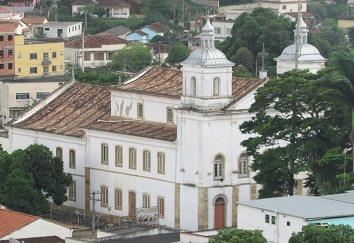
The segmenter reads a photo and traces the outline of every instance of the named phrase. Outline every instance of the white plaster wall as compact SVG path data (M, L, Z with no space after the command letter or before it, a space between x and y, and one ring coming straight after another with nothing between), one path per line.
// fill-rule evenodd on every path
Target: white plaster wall
M166 107L177 108L180 103L179 99L174 99L162 97L155 96L151 96L140 94L127 93L116 91L112 91L111 102L111 114L115 116L121 116L130 118L137 119L137 104L142 102L144 110L144 120L148 121L152 121L166 123ZM174 123L176 123L176 113L174 110Z
M301 218L283 214L276 211L276 205L274 205L275 211L269 211L258 208L249 207L244 205L238 205L238 216L237 214L238 222L238 228L243 229L253 230L257 229L262 230L265 238L270 242L287 242L291 236L292 232L297 232L301 231L302 226L306 225L306 222ZM266 214L270 215L270 223L265 223L265 216ZM272 215L276 217L276 223L275 225L271 223L271 219ZM290 226L287 226L287 222L290 222Z
M75 36L81 35L82 33L82 23L75 23L77 24L66 25L61 25L59 24L58 26L48 25L43 25L43 31L47 38L57 38L58 36L57 30L59 29L63 29L63 38L69 38ZM45 28L49 28L49 30L45 30ZM70 31L69 33L69 29L70 27ZM76 31L75 29L76 26Z
M10 139L6 138L0 136L0 145L2 146L3 150L9 152L9 140Z
M297 67L301 70L308 69L311 73L315 73L319 70L325 67L325 62L320 63L316 62L309 62L303 63L305 62L299 62L299 66ZM294 62L290 62L278 61L277 64L277 74L281 74L294 69L295 68L295 64Z
M181 185L180 188L180 226L181 230L197 231L198 229L198 189L197 187L193 187Z
M63 239L65 239L65 237L70 237L72 236L72 232L69 228L65 227L40 219L38 219L32 223L2 238L0 238L1 240L5 240L11 238L26 238L37 237L50 236L54 235L59 237Z
M214 33L215 35L215 39L220 39L224 40L226 37L231 36L231 30L233 26L234 22L217 21L213 21L212 24L212 25L214 28L215 31L215 28L219 28L221 29L221 33L220 34L216 33ZM229 34L227 34L227 29L229 29Z

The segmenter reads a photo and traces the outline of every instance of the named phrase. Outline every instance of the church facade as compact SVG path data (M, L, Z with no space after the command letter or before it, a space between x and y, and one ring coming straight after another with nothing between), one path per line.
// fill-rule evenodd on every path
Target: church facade
M256 174L251 169L252 158L248 157L240 143L249 136L240 132L239 125L251 118L247 108L253 103L254 92L267 80L232 78L232 63L226 59L225 55L214 47L214 32L209 19L201 32L201 48L197 49L182 64L182 70L169 69L158 67L150 67L142 71L123 85L109 88L73 82L68 83L59 88L40 102L16 121L8 126L10 152L34 143L43 144L49 147L53 153L64 161L64 171L73 175L73 182L68 191L69 200L64 204L89 211L93 209L90 203L90 193L98 191L100 200L95 211L108 214L136 218L136 209L157 207L158 224L173 228L193 231L227 227L237 225L237 202L256 198L259 187L252 178Z

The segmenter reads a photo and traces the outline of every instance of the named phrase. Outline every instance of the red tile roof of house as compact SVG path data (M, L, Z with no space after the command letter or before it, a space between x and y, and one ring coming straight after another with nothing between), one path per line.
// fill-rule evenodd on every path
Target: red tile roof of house
M44 24L46 20L46 18L44 17L24 17L26 18L22 18L21 21L25 23L26 25L30 25L32 26L40 24Z
M17 212L3 209L0 209L0 238L1 238L28 225L39 219L39 217L34 216Z
M171 30L173 29L168 26L162 23L158 22L157 23L153 23L149 25L145 26L148 28L158 33L162 33L169 30Z
M5 8L0 8L0 13L12 13L12 11Z
M3 21L5 22L0 21L0 33L15 33L15 31L19 24L19 22L13 22Z
M131 42L118 37L116 35L110 34L106 34L108 35L89 35L85 36L85 42L84 47L87 48L101 48L103 44L104 45L109 45L126 44L124 45L131 43ZM80 38L66 42L65 45L66 48L82 48L82 37L80 37Z

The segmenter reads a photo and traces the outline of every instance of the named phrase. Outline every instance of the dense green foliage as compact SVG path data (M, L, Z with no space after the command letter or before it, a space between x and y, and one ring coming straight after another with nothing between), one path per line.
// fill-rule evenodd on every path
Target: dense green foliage
M345 93L353 87L346 77L338 75L331 70L324 70L316 74L312 74L307 71L297 71L293 70L282 75L277 78L269 81L256 91L255 100L248 111L253 114L252 120L244 122L240 127L243 133L255 134L256 135L242 142L242 145L246 147L249 154L254 156L254 161L251 168L259 173L253 178L263 186L259 193L260 198L288 195L293 195L295 185L294 174L304 171L312 171L308 185L318 193L324 193L322 186L331 182L333 188L340 187L333 168L336 172L336 163L321 163L322 158L328 150L337 147L344 148L348 142L350 129L350 106L346 101ZM265 147L271 147L265 152L261 149Z
M346 243L350 243L354 242L354 229L348 225L333 225L331 224L327 227L318 226L313 224L308 225L303 227L301 232L293 233L290 239L289 238L289 243Z
M75 79L80 82L83 83L93 84L107 86L113 85L117 85L126 80L129 76L125 74L122 74L109 71L94 71L82 72L78 71L80 72L75 72Z
M346 19L353 18L352 14L350 12L349 5L347 5L347 0L335 0L335 4L326 2L327 1L309 1L307 7L308 11L314 13L316 17L318 22L322 22L325 18L342 19Z
M246 230L234 228L224 228L226 229L219 230L217 235L211 237L209 243L267 243L267 242L266 238L262 235L262 231L260 230Z
M4 151L0 150L0 204L1 204L13 210L37 215L40 214L49 208L49 202L45 199L51 197L53 202L60 205L67 200L66 191L72 180L71 176L63 172L63 162L58 158L53 156L52 152L46 147L42 145L34 144L23 150L19 149L10 154Z
M269 55L266 61L266 68L270 71L269 76L275 76L275 63L273 58L278 57L286 46L293 43L293 28L289 19L280 17L270 9L262 8L256 8L251 14L247 13L243 13L236 19L231 32L231 37L226 38L226 40L218 45L217 48L224 52L227 58L250 69L248 70L252 72L255 65L257 55L263 50L263 43L266 51ZM243 59L242 55L236 53L242 48L250 52L246 60Z
M176 44L174 45L173 45L169 54L165 61L167 63L172 66L180 68L180 67L179 63L187 59L191 51L188 47L182 44Z
M141 70L150 65L152 61L152 55L149 47L146 46L141 44L132 44L128 45L124 48L118 51L112 55L112 62L107 65L113 70L126 71L136 72Z
M237 5L242 4L248 4L256 2L255 0L220 0L219 3L220 6Z

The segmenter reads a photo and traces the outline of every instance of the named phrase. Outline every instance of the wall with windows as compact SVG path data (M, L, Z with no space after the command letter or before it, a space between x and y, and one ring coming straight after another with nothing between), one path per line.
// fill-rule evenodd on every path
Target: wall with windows
M6 33L2 32L1 34L0 32L0 70L1 76L14 76L15 72L14 53L14 43L15 33Z
M215 36L215 42L222 41L226 39L226 37L230 37L231 35L231 30L233 26L234 22L233 20L230 20L226 21L213 21L213 24Z
M37 27L43 29L43 33L45 34L47 38L69 38L74 36L78 36L82 34L82 22L47 22L49 23L38 25L37 26Z
M49 76L61 76L65 74L64 59L64 42L40 42L36 41L30 42L24 42L23 36L16 36L15 60L16 66L15 72L18 78L35 78Z
M278 13L297 12L298 10L298 3L291 0L281 0L276 2L274 1L268 0L264 0L262 1L261 2L261 7L266 8L270 8L278 11ZM301 12L307 12L307 2L303 0L301 0L301 6L302 4Z

